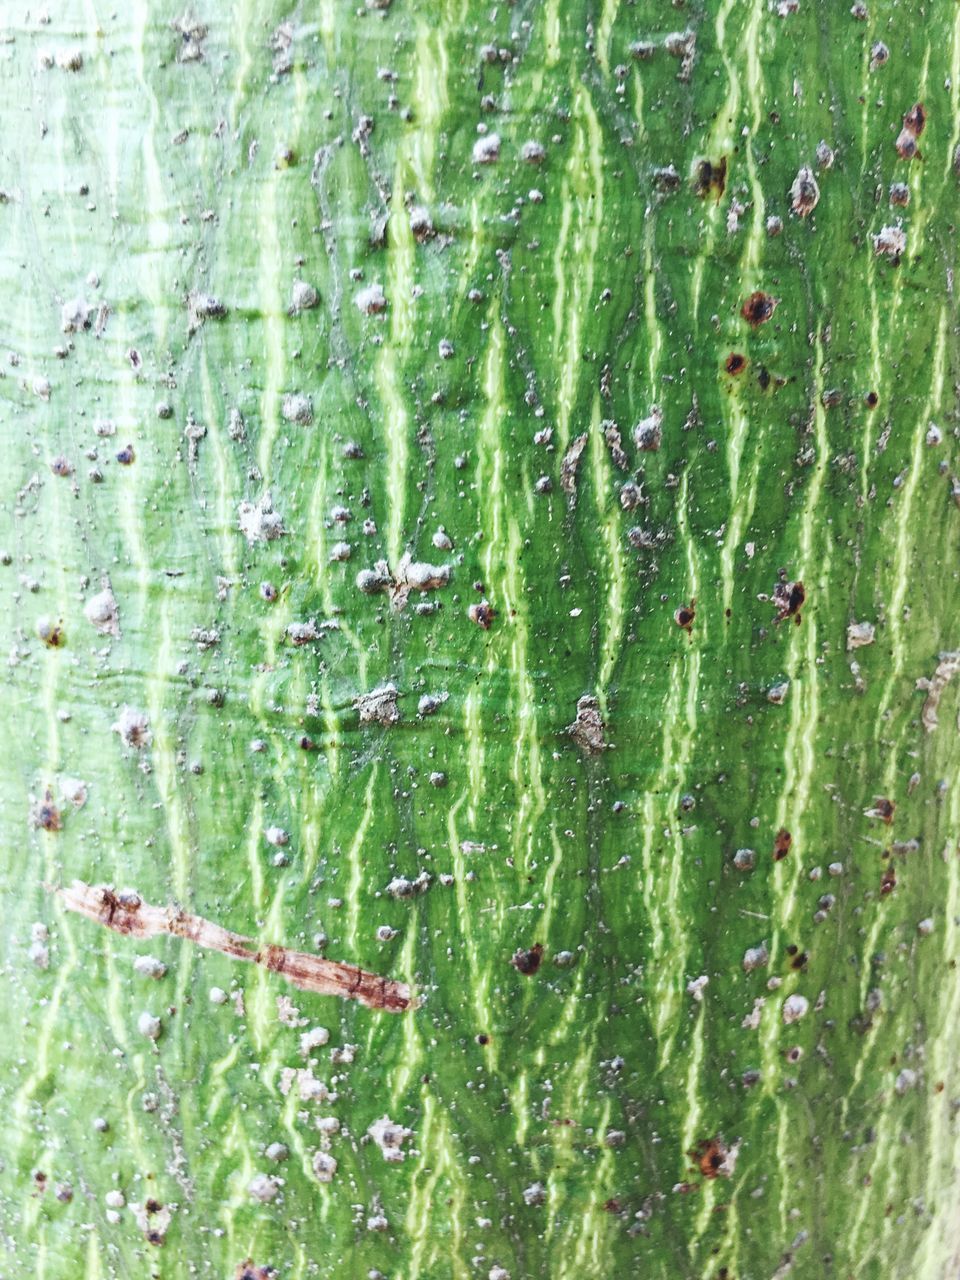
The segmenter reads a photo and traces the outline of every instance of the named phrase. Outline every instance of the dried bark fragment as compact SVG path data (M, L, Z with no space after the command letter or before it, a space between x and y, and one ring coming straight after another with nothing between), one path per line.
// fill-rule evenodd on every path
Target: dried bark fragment
M560 481L562 490L574 500L576 496L577 474L579 463L588 439L588 434L584 433L574 439L565 453L561 463Z
M621 434L616 422L608 419L600 423L604 433L604 438L608 446L614 464L621 470L629 470L629 460L623 448Z
M414 1006L409 986L368 972L354 966L271 944L259 947L249 938L232 932L202 917L189 914L175 907L164 908L147 904L134 892L117 892L106 886L92 886L76 879L69 888L55 890L66 908L123 935L146 938L169 934L238 960L252 962L279 974L302 990L356 1000L372 1008L398 1012Z
M928 691L928 695L922 708L921 719L926 731L931 732L938 727L938 709L940 700L947 684L960 669L960 651L948 651L940 654L938 664L931 678L921 677L916 682L916 688Z
M575 720L564 730L586 754L595 754L607 749L609 745L604 738L605 727L599 709L598 699L592 695L583 695L578 699Z
M400 713L397 703L399 695L398 689L391 681L359 696L354 700L354 707L358 711L361 724L376 723L388 727L400 721Z

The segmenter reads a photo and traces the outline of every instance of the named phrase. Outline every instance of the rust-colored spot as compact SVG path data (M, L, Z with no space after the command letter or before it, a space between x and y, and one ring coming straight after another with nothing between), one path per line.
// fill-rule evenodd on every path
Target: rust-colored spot
M728 374L737 375L744 371L747 365L746 357L739 353L734 352L729 355L725 362L725 368Z
M773 856L775 861L783 860L789 854L792 843L792 835L787 829L781 828L777 833L774 843Z
M702 1140L689 1154L704 1178L713 1179L719 1176L731 1177L736 1157L736 1152L727 1147L721 1137L717 1136L708 1140Z
M789 617L794 617L798 626L801 620L800 609L805 601L805 589L802 581L781 581L775 586L772 599L778 610L776 621L780 622Z
M896 886L897 882L896 872L891 862L885 869L881 878L880 889L881 895L887 895L891 893Z
M471 604L468 609L468 616L471 621L485 630L489 630L496 613L488 601L483 600L478 603Z
M727 159L724 155L716 164L706 159L700 160L694 182L694 190L699 197L704 198L712 192L716 193L718 203L725 190L727 171Z
M680 607L675 611L674 618L676 625L687 632L688 634L692 634L692 626L695 619L695 600L691 599L689 605Z
M741 309L741 315L751 326L756 327L770 320L780 300L762 291L756 291L747 298Z
M235 1272L234 1280L270 1280L275 1273L273 1268L256 1266L250 1258L238 1265Z
M513 955L510 962L520 973L528 976L536 973L541 964L544 950L542 944L538 943L529 949L518 949Z
M602 1206L604 1212L612 1214L616 1214L620 1213L622 1207L620 1201L615 1198L609 1198Z

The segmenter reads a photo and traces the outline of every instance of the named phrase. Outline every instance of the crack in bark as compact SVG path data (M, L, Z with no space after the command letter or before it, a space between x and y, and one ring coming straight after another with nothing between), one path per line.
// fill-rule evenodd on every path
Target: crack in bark
M76 879L69 888L54 889L66 908L118 933L139 938L148 938L169 934L237 959L261 965L305 991L357 1000L371 1008L398 1012L417 1007L408 985L366 971L356 966L273 944L258 947L253 940L230 931L202 917L186 913L176 907L161 907L146 903L134 892L117 892L106 886L93 886Z

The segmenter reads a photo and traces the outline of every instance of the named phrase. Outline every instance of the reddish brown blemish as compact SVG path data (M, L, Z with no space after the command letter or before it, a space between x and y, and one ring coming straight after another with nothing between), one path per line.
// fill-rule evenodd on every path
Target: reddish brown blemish
M751 326L756 327L770 320L780 300L762 291L755 291L744 303L741 309L741 315Z
M792 835L787 829L781 828L777 833L774 843L773 856L775 861L780 861L788 856L792 843Z
M471 621L485 630L489 630L496 613L488 601L483 600L478 603L471 604L468 609L468 616Z
M535 974L541 965L544 947L538 943L529 949L518 949L513 955L510 962L522 975L529 976Z
M737 375L744 371L747 365L746 357L739 353L734 352L729 355L725 362L725 368L728 374Z
M881 879L880 888L880 892L882 896L888 895L896 887L897 881L896 873L892 863L885 868Z
M866 811L867 816L877 818L881 820L887 825L891 825L893 820L896 807L895 802L885 797L875 797L872 807Z
M734 1161L730 1159L731 1151L718 1136L711 1139L701 1141L689 1154L704 1178L713 1179L719 1176L730 1176Z
M234 1280L270 1280L275 1274L275 1269L268 1267L257 1267L252 1260L248 1259L238 1265L235 1272Z

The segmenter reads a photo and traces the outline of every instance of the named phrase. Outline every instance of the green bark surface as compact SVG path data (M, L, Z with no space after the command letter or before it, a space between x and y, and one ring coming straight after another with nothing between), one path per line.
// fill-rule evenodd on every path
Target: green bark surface
M918 684L958 647L957 266L960 16L953 0L871 0L862 20L844 3L544 1L230 6L62 1L44 15L7 6L0 59L2 574L6 652L1 879L6 1034L0 1043L0 1272L20 1277L224 1277L273 1266L281 1278L839 1278L937 1280L957 1269L960 814L957 682L944 686L935 728ZM67 911L50 890L76 880L134 890L265 942L314 950L415 986L421 1005L400 1015L293 989L276 975L171 937L138 942ZM358 590L357 574L406 554L450 569L449 583L405 602ZM606 749L590 751L568 731L583 695L597 699ZM357 698L391 681L399 692L396 723L362 723ZM249 542L238 510L268 497L284 535ZM811 166L821 198L806 218L791 211L791 183ZM912 160L897 154L902 118L921 102L927 119ZM411 1132L389 1161L367 1131L384 1116ZM120 634L97 631L88 606L109 581ZM779 300L770 319L752 328L740 311L755 290ZM660 409L660 448L639 450L633 430ZM801 581L804 605L780 619L775 587ZM124 707L145 716L150 742L124 743ZM894 226L906 233L902 254L878 253L875 237ZM337 624L298 646L286 628L312 620ZM310 397L310 421L284 417L285 396ZM295 280L316 287L316 307L290 308ZM376 283L387 306L368 316L354 302ZM497 134L498 159L476 164L474 144ZM325 1100L288 1076L311 1063ZM524 974L510 959L539 945L543 963ZM848 649L849 626L873 625L873 643ZM314 1174L318 1150L338 1162L331 1182ZM496 613L486 630L467 611L484 599ZM139 955L167 966L156 980L133 967ZM301 1052L301 1035L318 1026L330 1040ZM726 179L699 195L706 160Z

